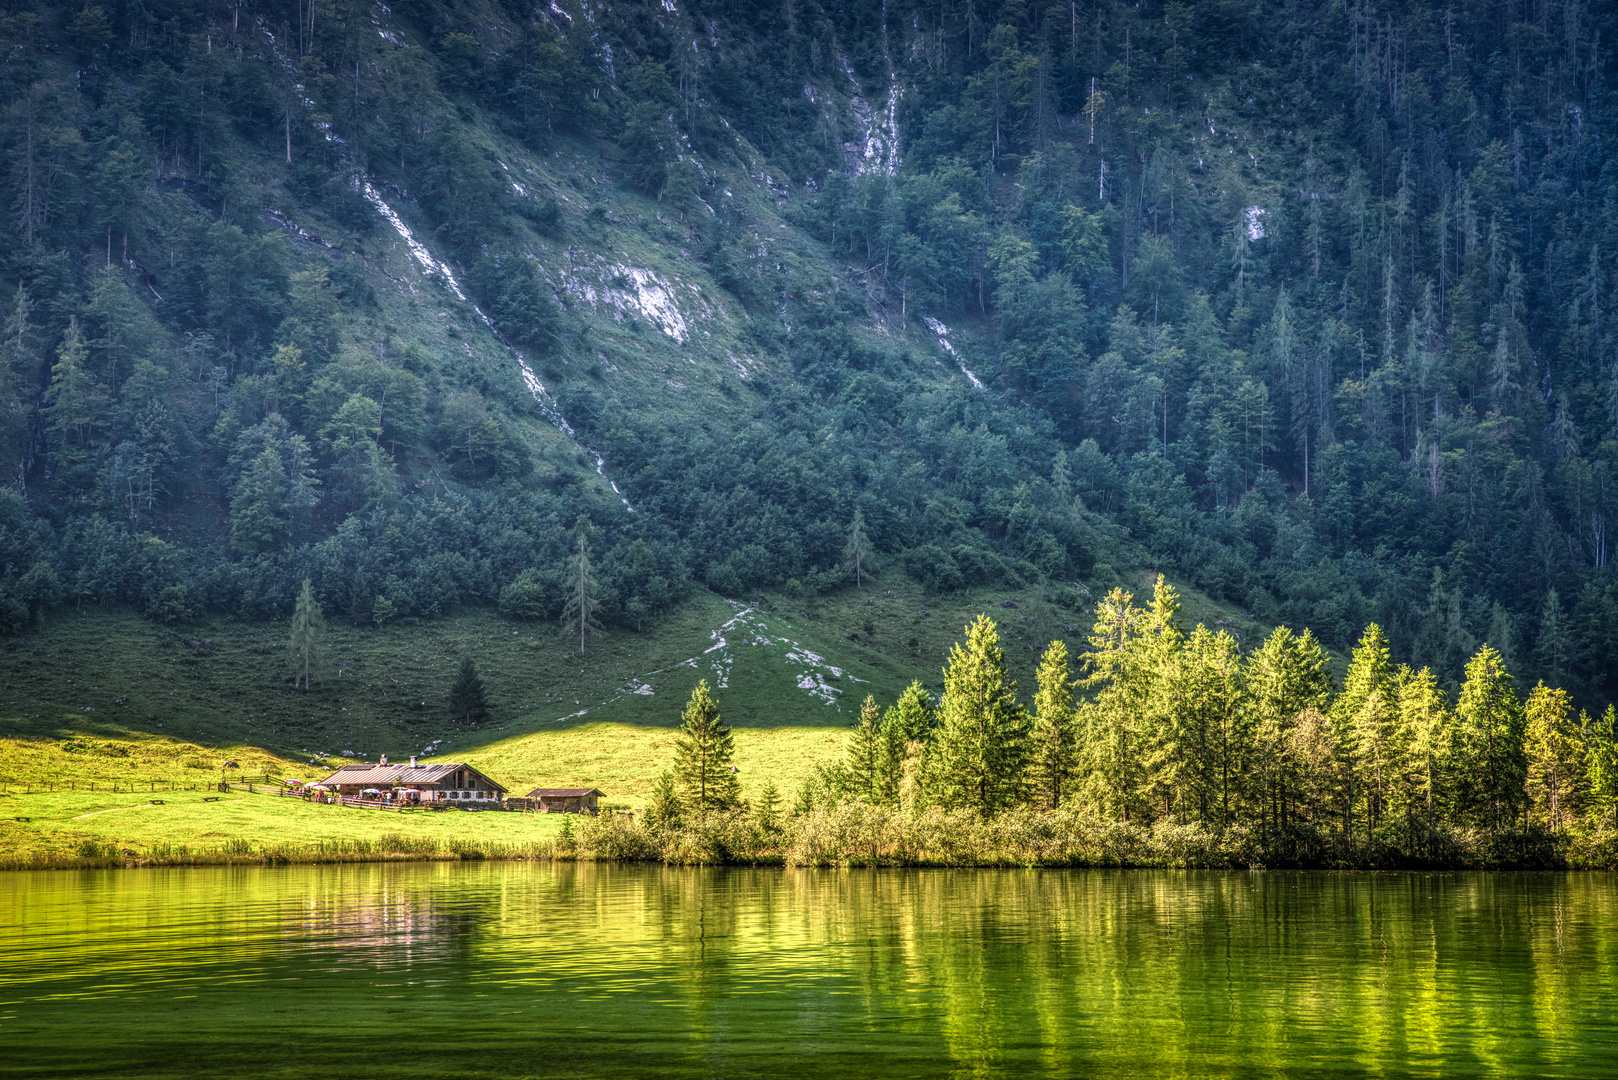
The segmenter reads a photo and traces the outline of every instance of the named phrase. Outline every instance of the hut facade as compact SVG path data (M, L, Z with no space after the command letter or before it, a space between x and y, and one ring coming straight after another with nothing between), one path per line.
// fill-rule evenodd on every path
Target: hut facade
M529 792L524 800L528 808L541 813L570 813L597 814L597 800L605 793L596 788L536 788Z
M319 782L323 787L344 797L363 798L390 795L398 802L440 802L471 807L497 808L507 789L467 763L418 764L413 757L408 764L389 765L384 757L379 764L364 763L345 766Z

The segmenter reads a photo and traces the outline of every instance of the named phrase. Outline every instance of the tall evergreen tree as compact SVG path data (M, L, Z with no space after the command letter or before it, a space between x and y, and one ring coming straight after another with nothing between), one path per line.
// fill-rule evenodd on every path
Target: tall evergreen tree
M305 578L295 605L290 630L288 653L288 663L293 676L293 685L309 691L312 678L320 662L320 646L324 628L322 608L314 596L310 578Z
M984 614L966 628L966 642L953 646L945 674L945 687L939 710L940 726L937 735L937 783L942 804L993 813L1020 803L1025 795L1028 752L1028 727L1026 713L1016 700L1016 684L1010 677L995 624Z
M654 783L652 794L643 817L644 825L654 832L663 832L679 827L683 822L684 808L676 787L674 772L665 770Z
M1579 725L1574 720L1571 698L1564 689L1547 687L1542 681L1531 691L1525 706L1526 791L1530 800L1530 813L1537 812L1539 818L1552 832L1561 829L1581 812L1588 788L1586 756Z
M873 696L868 695L861 707L860 720L850 736L847 754L847 768L851 788L860 799L878 802L881 788L883 742L879 709Z
M927 770L928 752L935 728L935 716L931 698L919 680L914 680L884 714L883 725L882 801L888 804L901 804L914 809L929 785Z
M1066 643L1056 639L1047 647L1036 675L1035 717L1033 722L1031 776L1035 797L1040 804L1055 809L1072 796L1072 781L1076 763L1076 740L1073 683Z
M862 510L857 508L848 530L848 535L843 554L844 568L855 575L857 587L863 587L863 577L869 570L871 551Z
M1308 629L1298 636L1286 627L1277 627L1247 662L1244 678L1253 714L1253 770L1260 820L1283 825L1289 820L1297 797L1297 775L1290 749L1290 736L1300 714L1307 708L1324 708L1331 685L1324 651Z
M1342 691L1333 706L1333 718L1337 724L1339 742L1347 756L1343 775L1348 782L1346 814L1352 819L1363 798L1367 824L1374 829L1386 811L1390 789L1404 758L1393 693L1393 673L1387 640L1380 627L1372 623L1365 631L1353 653Z
M1548 589L1541 611L1539 632L1534 651L1534 662L1542 676L1554 687L1561 687L1567 684L1574 653L1574 644L1570 627L1557 590Z
M1430 825L1441 811L1446 813L1452 802L1453 780L1451 774L1455 756L1453 724L1447 698L1430 668L1423 667L1419 671L1401 670L1396 680L1397 712L1407 751L1404 785L1410 811L1420 813Z
M1587 765L1589 792L1593 818L1598 825L1610 824L1618 804L1618 708L1610 705L1601 715L1585 724L1582 733Z
M676 738L674 777L681 790L684 804L699 811L727 809L740 803L740 791L737 777L731 766L734 749L733 735L725 724L704 678L694 689L682 716L682 726Z
M886 714L886 722L893 724L906 743L925 741L931 737L935 721L935 717L931 699L920 681L915 679L903 692Z
M483 722L488 715L485 687L472 657L464 657L460 665L456 680L449 693L449 712L456 720L470 726Z
M576 549L571 561L566 587L567 597L562 616L564 628L579 635L580 656L584 655L586 637L604 633L597 616L600 608L599 588L592 565L588 540L590 525L588 517L581 514L575 521Z
M1505 670L1498 651L1485 644L1467 665L1465 681L1456 707L1457 730L1460 752L1457 764L1462 811L1489 830L1498 831L1509 826L1524 799L1525 763L1523 748L1523 712L1510 673Z

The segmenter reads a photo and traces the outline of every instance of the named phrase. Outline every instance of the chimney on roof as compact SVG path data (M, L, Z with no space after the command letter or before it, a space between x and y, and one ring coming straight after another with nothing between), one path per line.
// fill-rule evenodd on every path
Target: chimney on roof
M417 755L412 755L410 759L410 767L415 768L418 766Z
M380 756L380 764L385 766L388 762L387 761L387 756L384 754Z

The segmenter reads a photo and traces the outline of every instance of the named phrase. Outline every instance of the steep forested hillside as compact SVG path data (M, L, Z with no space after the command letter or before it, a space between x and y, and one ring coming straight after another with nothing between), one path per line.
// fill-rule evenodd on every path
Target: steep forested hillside
M1305 627L1340 648L1376 619L1397 653L1453 682L1480 641L1493 642L1512 668L1603 698L1614 692L1618 597L1604 526L1618 508L1618 198L1611 7L1568 0L1432 5L1397 2L1026 3L1021 0L363 2L14 4L0 13L3 341L1 611L14 628L61 602L126 603L163 622L211 611L284 618L306 576L328 611L363 625L497 602L512 617L558 618L568 553L592 550L606 620L631 629L655 622L701 586L729 596L842 589L871 561L935 591L1047 583L1057 598L1126 564L1155 564L1264 620Z

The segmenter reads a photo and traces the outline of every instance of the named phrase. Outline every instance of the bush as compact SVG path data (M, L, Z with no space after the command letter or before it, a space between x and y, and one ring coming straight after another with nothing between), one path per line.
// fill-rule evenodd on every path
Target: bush
M525 569L509 584L500 591L498 604L500 612L509 618L528 621L549 621L558 617L564 604L563 587L559 581L534 569Z
M661 860L662 848L656 837L636 818L626 815L605 813L586 821L580 835L580 845L599 859L632 862Z

